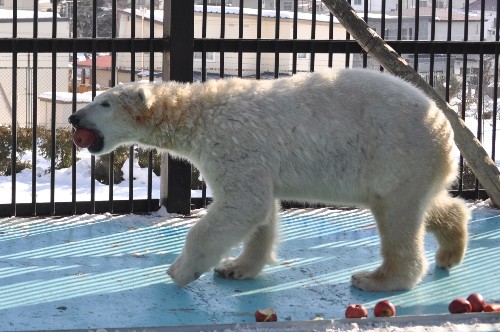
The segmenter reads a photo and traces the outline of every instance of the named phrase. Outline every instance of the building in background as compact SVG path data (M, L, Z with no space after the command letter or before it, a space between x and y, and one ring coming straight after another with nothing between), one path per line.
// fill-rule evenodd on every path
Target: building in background
M58 91L67 91L68 81L68 54L60 53L54 54L56 67L53 71L53 53L39 53L37 63L34 63L33 53L18 53L16 62L11 53L0 53L0 125L11 125L13 109L16 109L17 118L16 125L23 127L35 125L33 119L34 108L33 104L35 89L37 95L47 91L52 91L54 84ZM38 25L38 38L52 38L53 12L38 12L38 20L34 22L34 12L30 10L17 10L17 38L33 38L34 24ZM12 37L13 17L13 10L0 9L0 38ZM69 19L59 17L56 13L57 19L57 37L65 37L69 36ZM36 125L50 125L50 118L43 113L44 109L37 108L39 121ZM17 104L13 105L12 91L16 91ZM16 78L17 87L13 90L13 74ZM49 119L49 123L45 123L43 119ZM36 69L37 81L34 74Z
M0 0L0 9L13 9L15 2L17 5L17 9L20 10L34 10L34 1L37 1L35 0ZM53 4L52 0L38 0L38 10L41 11L52 11L53 5Z

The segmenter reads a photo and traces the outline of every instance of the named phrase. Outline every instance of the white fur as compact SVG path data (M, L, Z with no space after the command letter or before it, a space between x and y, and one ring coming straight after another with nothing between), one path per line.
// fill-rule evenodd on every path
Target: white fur
M110 152L120 144L137 143L162 149L192 162L203 174L214 194L214 200L205 216L189 231L183 251L167 272L178 285L185 285L215 266L220 275L237 279L254 277L273 257L276 238L276 200L355 204L371 208L377 223L381 241L382 265L375 270L356 273L352 279L353 285L365 290L380 291L411 288L420 281L426 270L423 243L425 226L437 236L440 246L437 258L438 265L448 268L460 262L466 250L468 212L462 201L450 197L444 192L456 175L456 161L452 155L453 133L447 120L437 107L415 87L390 75L364 70L323 71L276 80L245 80L237 78L190 84L170 83L132 83L116 87L103 93L87 106L75 113L81 127L97 130L105 140L101 150L92 152L98 154ZM228 250L242 242L246 243L240 257L220 262Z

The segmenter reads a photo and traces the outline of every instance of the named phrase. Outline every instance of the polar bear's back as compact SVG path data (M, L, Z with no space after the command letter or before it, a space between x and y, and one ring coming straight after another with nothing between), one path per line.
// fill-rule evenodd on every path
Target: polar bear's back
M419 89L391 75L362 69L350 69L338 71L327 69L276 80L248 80L236 78L193 85L188 91L196 110L193 123L200 128L190 130L186 140L196 149L186 156L214 180L227 176L226 164L230 164L235 174L250 173L253 169L267 172L274 183L274 191L278 198L319 201L339 201L365 203L367 196L386 196L404 186L437 186L440 191L454 178L457 164L453 152L453 133L445 115Z
M348 200L353 200L368 187L376 187L379 194L386 194L413 178L442 178L447 184L455 177L456 161L453 155L453 132L444 114L416 87L393 76L375 71L349 69L340 71L324 70L310 74L301 74L287 79L277 80L260 92L250 102L251 112L262 112L258 135L264 143L257 148L263 149L270 160L280 165L280 173L276 176L282 179L281 185L301 188L302 193L310 187L309 196L315 196L311 191L318 190L318 196L332 187L342 189L342 197L350 196L345 192L353 191Z

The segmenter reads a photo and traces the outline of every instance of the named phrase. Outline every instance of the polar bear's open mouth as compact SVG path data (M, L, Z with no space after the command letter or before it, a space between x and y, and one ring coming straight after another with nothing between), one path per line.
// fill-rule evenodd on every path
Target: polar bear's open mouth
M101 133L95 130L84 128L77 128L73 135L73 140L76 146L82 148L86 148L92 153L98 152L102 150L104 142L104 139Z

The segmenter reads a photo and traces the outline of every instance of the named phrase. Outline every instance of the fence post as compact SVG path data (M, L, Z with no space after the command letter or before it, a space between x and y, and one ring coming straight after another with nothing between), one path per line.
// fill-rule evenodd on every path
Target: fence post
M164 12L163 37L169 40L169 49L163 54L163 80L173 80L181 82L192 82L193 76L193 55L194 33L194 0L166 0L164 3ZM191 202L191 166L189 163L163 155L161 159L161 177L160 204L166 206L168 212L173 213L190 214Z

